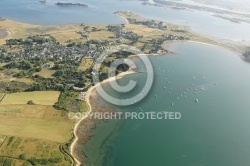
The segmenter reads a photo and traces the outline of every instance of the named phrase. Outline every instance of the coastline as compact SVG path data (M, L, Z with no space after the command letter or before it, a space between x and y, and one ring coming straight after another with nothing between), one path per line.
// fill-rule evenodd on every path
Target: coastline
M74 153L74 152L77 147L77 143L78 143L80 138L77 133L78 129L81 127L81 123L84 122L85 124L85 121L93 110L93 106L91 103L91 96L95 91L95 89L99 86L108 82L113 81L117 79L121 79L122 77L126 75L135 73L136 72L127 71L129 72L124 72L114 77L109 78L100 83L99 83L96 85L91 87L88 91L86 96L86 100L88 107L88 111L86 115L80 120L76 123L73 130L73 134L75 135L75 138L70 147L70 152L74 159L76 163L76 165L85 165L77 158L79 158L77 153ZM169 43L169 44L177 42L182 43L186 42L190 42L194 43L207 45L210 46L223 48L226 50L232 51L236 53L240 56L241 59L243 59L243 56L239 53L241 52L234 51L230 49L219 45L207 43L206 42L192 41L186 40L188 41L166 41L162 44L164 45L165 42ZM128 21L125 17L118 15L120 17L125 20L125 21L127 25ZM160 54L158 54L150 54L150 56L156 56ZM10 31L8 31L9 35L11 35ZM162 54L164 55L168 54L167 52L166 54ZM136 56L140 56L138 55L133 55ZM147 55L149 54L145 54L143 55Z
M76 166L81 166L86 164L82 163L84 162L79 160L79 154L76 153L77 144L78 144L80 136L77 133L78 129L81 127L81 123L83 123L85 119L87 119L92 111L93 111L91 103L91 99L90 99L93 94L94 92L95 94L95 89L103 84L107 83L111 81L116 81L114 80L120 79L127 75L134 74L137 72L133 71L127 71L119 74L117 76L111 77L93 86L87 91L86 98L86 102L89 108L87 114L78 121L74 127L73 133L75 137L75 138L70 147L70 152L74 159L76 163Z
M120 79L127 75L137 73L133 71L127 71L119 74L117 76L111 77L91 87L88 91L86 97L86 101L89 108L89 109L86 115L79 120L74 127L74 133L75 138L70 147L70 152L73 157L75 161L77 166L81 166L86 164L85 163L76 158L79 158L79 154L75 153L76 147L77 149L77 144L79 141L79 137L77 133L78 129L81 127L81 123L85 121L93 110L92 107L93 109L91 102L91 94L92 96L95 92L95 89L99 86L101 85L117 79ZM224 49L228 51L232 51L232 50L229 49L219 45L202 42L196 41L186 40L188 41L166 41L162 44L162 48L165 49L170 45L168 44L179 43L184 43L186 42L200 44L209 46L216 47ZM142 55L157 56L161 54L159 54L142 54ZM235 52L239 55L242 60L243 58L239 52L234 51ZM133 57L140 56L140 55L132 55L128 57ZM174 53L170 50L167 50L171 52L169 52L163 55L166 55L170 53Z
M240 57L242 61L243 60L244 62L244 58L245 58L240 51L239 51L226 47L225 46L214 43L214 44L203 42L191 40L188 40L184 41L166 41L162 44L162 48L166 50L168 49L166 48L168 48L170 44L177 43L183 43L187 42L190 43L200 44L208 46L215 47L226 50L226 51L230 51L234 53ZM171 50L167 50L170 51L171 54L172 52Z
M116 13L114 14L122 18L125 22L125 24L129 24L129 23L128 19L123 16Z

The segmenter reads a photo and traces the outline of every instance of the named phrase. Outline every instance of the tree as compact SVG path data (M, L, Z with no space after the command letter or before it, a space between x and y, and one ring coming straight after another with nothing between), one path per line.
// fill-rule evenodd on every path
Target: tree
M30 100L26 103L29 105L35 105L35 103L31 100Z
M18 157L22 160L26 160L26 154L22 154Z

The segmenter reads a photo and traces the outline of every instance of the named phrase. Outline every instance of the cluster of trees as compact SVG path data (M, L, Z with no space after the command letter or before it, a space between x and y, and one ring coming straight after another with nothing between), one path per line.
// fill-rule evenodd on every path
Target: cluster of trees
M28 159L27 161L29 161L32 165L36 165L40 164L41 165L45 165L54 164L62 162L62 158L46 158L38 159L33 157L33 158Z
M54 78L45 78L38 75L34 75L36 76L32 76L32 77L35 82L36 83L34 83L27 89L24 91L41 91L54 90L63 91L65 87L62 83L61 85L61 81Z
M18 62L13 62L6 65L3 67L6 69L19 68L17 69L22 70L12 76L19 78L27 77L35 81L35 83L31 84L31 86L24 90L27 91L36 91L53 90L57 90L62 91L66 88L68 84L72 84L76 86L77 87L85 87L86 81L88 80L92 80L92 78L91 74L92 70L80 71L79 72L75 66L60 64L56 64L52 69L57 71L52 75L55 77L49 78L45 78L39 75L37 75L33 76L35 72L39 72L43 68L39 67L31 67L35 65L33 65L26 61L22 61ZM13 92L17 92L21 91L19 87L19 89L14 87L15 88L9 88L8 91Z
M28 61L22 60L24 61L15 62L15 61L8 64L2 67L4 68L1 69L14 69L16 68L23 71L19 71L21 72L15 74L14 77L21 78L21 77L32 76L32 74L36 72L40 72L42 69L42 67L37 64L33 65Z
M1 157L0 155L0 165L5 166L12 166L14 162L14 160L6 157Z
M55 43L56 39L50 35L37 35L35 36L31 36L26 39L10 39L6 40L6 45L31 45L35 43L38 44L42 44L46 43L50 41L54 41Z
M6 84L6 88L5 90L10 93L20 92L26 90L29 86L28 84L21 82L11 81L13 82L8 82L10 83Z
M80 112L85 109L85 102L79 99L79 97L78 92L76 92L70 89L64 89L66 90L62 91L60 95L57 103L55 103L54 108L59 110L70 111Z
M167 29L167 26L165 25L164 24L162 21L158 22L153 20L143 21L139 21L135 19L129 18L128 19L129 23L134 24L144 25L152 28Z
M79 94L73 91L67 90L66 90L60 94L58 101L54 106L56 109L63 110L67 111L69 106L70 106L70 103L71 105L73 101L75 101L78 95Z
M108 25L107 28L107 30L115 33L115 35L117 38L121 37L122 31L123 26L122 26Z
M30 62L26 61L22 61L18 62L13 62L8 64L4 66L4 68L9 69L14 68L18 68L20 70L28 70L32 68L32 66Z
M116 60L114 59L119 59L124 58L125 60L128 56L134 54L126 51L120 51L115 53L114 52L111 56L110 54L110 58L108 58L102 63L100 69L102 70L99 73L99 80L102 81L108 78L108 73L102 69L106 68L110 68L111 64ZM116 70L115 71L115 75L119 74L120 73L128 70L129 68L129 67L125 62L117 66Z

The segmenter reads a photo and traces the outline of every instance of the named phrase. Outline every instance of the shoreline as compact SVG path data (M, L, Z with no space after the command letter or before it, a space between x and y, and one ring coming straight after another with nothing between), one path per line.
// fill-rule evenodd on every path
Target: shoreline
M91 88L87 91L86 98L86 102L88 106L88 111L86 112L87 114L78 121L76 123L73 128L73 133L75 137L69 149L70 149L70 154L72 155L76 165L81 165L85 163L81 163L81 161L77 159L80 158L77 153L75 153L77 146L76 146L80 138L77 133L78 129L81 127L81 123L85 121L85 119L87 119L92 111L93 107L90 100L91 96L95 91L95 89L99 86L108 82L113 81L117 79L120 79L126 75L135 73L136 72L128 71L127 72L123 72L119 74L116 76L106 79L99 83L95 85L90 87ZM229 51L235 52L243 61L244 59L243 55L239 52L231 49L224 46L219 45L219 43L212 44L204 42L194 41L190 40L186 40L184 41L166 41L162 44L162 48L165 50L166 47L168 47L167 43L170 44L178 42L179 43L189 42L192 43L202 44L215 47L218 47L226 50ZM122 18L125 22L125 24L129 24L128 20L124 17L118 14L115 14L118 16ZM159 54L142 54L144 55L157 56L161 54ZM9 35L12 35L10 31L6 31L10 34L6 37L9 37ZM48 26L38 25L39 26L43 27L47 27ZM161 55L167 55L170 53L165 53ZM76 25L74 24L65 24L68 25ZM130 57L135 56L140 56L138 55L133 55ZM10 21L12 20L8 20L6 21ZM31 24L29 25L34 25L32 24ZM59 25L58 25L56 26L61 26Z
M81 166L83 163L76 158L78 158L78 154L75 154L75 149L77 148L76 144L77 144L79 140L79 136L77 134L77 130L79 129L80 125L84 120L88 118L91 112L93 111L90 99L91 96L94 92L97 87L103 84L107 83L111 81L116 81L114 80L120 79L127 75L134 74L137 72L133 71L126 71L121 73L116 76L108 78L97 84L91 87L90 88L87 92L86 97L86 102L88 106L88 110L86 115L79 120L74 127L73 133L75 137L75 138L71 145L70 146L70 153L74 159L76 163L76 166Z
M243 59L245 58L240 51L239 51L226 47L225 46L214 43L215 44L203 42L191 40L187 40L185 41L166 41L162 44L162 48L165 49L167 49L168 48L170 44L177 43L183 43L187 42L188 43L192 43L204 45L208 46L215 47L222 49L224 49L226 51L230 51L234 53L241 58L242 61L246 61ZM170 51L171 54L172 52L171 50L167 50Z
M128 20L128 19L121 15L118 15L120 14L115 12L114 14L119 17L123 19L125 22L124 24L130 24Z
M239 46L233 47L226 44L228 43L224 43L221 41L219 40L223 40L223 38L217 39L210 39L202 34L198 34L188 27L187 31L188 31L193 34L195 34L200 37L205 37L203 38L208 39L212 42L215 42L212 44L204 41L199 42L199 41L191 41L186 40L189 42L195 42L203 44L214 45L225 48L234 52L238 54L240 54L240 56L244 61L243 57L244 58L242 54L244 53L244 50L246 47L247 46L243 44L237 45ZM81 23L71 23L53 24L40 24L24 22L13 20L6 18L1 18L4 19L3 22L5 21L21 25L25 28L31 28L44 29L52 27L55 28L60 28L62 27L67 28L71 26L77 26ZM127 18L118 13L120 12L118 11L113 13L113 14L121 18L125 22L122 24L130 24ZM8 34L5 38L0 38L0 40L4 40L9 37L15 37L16 32L12 32L11 30L5 29ZM164 21L165 23L170 24L176 26L185 27L187 26L181 25L177 25L173 23L165 21ZM94 25L92 26L99 25L107 25L105 24L87 24L90 25ZM180 42L178 41L168 41L171 42ZM239 49L243 49L243 50L239 50ZM0 44L1 46L1 42Z
M83 118L78 121L74 127L74 131L73 133L75 137L75 138L70 147L70 152L74 159L76 163L76 166L80 166L86 163L82 163L77 159L78 155L79 154L75 154L74 151L77 147L77 143L79 140L79 136L77 136L77 131L79 128L81 123L84 122L85 119L87 119L89 114L93 111L90 99L92 94L94 93L96 88L101 85L109 82L112 81L123 78L125 76L130 74L134 74L137 72L133 71L129 70L130 71L123 72L113 77L108 78L97 84L93 86L87 91L86 100L89 109L87 113ZM176 43L193 43L205 45L219 48L223 49L227 51L232 51L232 50L229 49L225 47L219 45L208 43L197 41L192 41L186 40L188 41L166 41L162 44L162 48L165 49L171 44ZM243 57L240 53L240 52L233 51L238 55L243 61ZM157 56L160 54L143 54L141 55L153 56ZM139 55L132 55L128 57L130 58L131 57L141 56ZM167 55L170 53L174 53L170 50L167 50L171 52L165 54L163 55Z

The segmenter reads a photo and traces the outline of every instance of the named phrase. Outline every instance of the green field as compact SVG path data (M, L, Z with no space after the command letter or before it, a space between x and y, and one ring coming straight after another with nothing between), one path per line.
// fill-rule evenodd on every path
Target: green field
M5 105L0 107L0 134L5 135L9 135L13 136L33 138L49 140L59 142L61 143L66 142L71 138L71 131L74 121L68 119L67 114L61 111L55 110L52 106L34 105Z
M65 166L71 165L70 162L70 158L65 159L63 154L61 153L59 149L60 143L49 141L37 139L25 138L9 136L7 136L4 141L0 147L0 165L7 166L22 166L43 165L49 165L54 166L58 165Z
M60 94L60 92L56 91L38 91L34 92L22 92L16 93L6 94L0 105L10 105L10 104L14 105L18 105L27 104L28 101L32 100L34 104L41 105L54 105L58 100L58 98Z
M44 68L39 72L37 72L32 75L39 75L45 78L51 78L54 76L52 76L56 71L55 70L51 70L46 68Z
M5 163L15 163L11 165L22 165L25 163L31 165L30 161L34 161L37 165L42 165L37 163L41 162L48 163L44 165L63 165L67 166L70 165L70 157L64 156L59 147L70 140L72 136L72 127L76 121L72 120L69 120L66 112L55 110L52 106L36 105L0 105L0 165L3 165ZM50 160L54 160L60 163L49 163ZM25 155L25 159L21 158Z
M80 70L85 71L91 67L94 62L92 58L84 58L81 63L79 67L78 66L78 70Z

